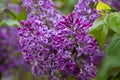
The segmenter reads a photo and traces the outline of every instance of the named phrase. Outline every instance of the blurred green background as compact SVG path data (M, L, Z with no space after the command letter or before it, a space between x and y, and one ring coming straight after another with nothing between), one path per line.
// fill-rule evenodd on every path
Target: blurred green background
M72 12L74 8L74 5L77 4L78 0L53 0L55 4L57 9L59 9L62 13L67 15L68 14Z

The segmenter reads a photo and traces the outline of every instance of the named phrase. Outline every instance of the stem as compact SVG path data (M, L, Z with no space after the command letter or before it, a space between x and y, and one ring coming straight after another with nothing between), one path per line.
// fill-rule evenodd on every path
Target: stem
M16 14L9 9L5 9L15 18L16 18Z

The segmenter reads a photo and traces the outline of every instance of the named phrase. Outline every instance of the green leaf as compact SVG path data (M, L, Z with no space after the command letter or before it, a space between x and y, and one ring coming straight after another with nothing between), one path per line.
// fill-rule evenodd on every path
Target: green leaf
M15 20L11 19L5 19L0 22L0 26L18 26L19 24L19 22Z
M97 39L99 45L100 51L102 50L103 46L106 41L106 37L109 29L107 26L107 17L109 16L105 16L98 18L93 24L93 25L89 30L89 32L92 36L93 37Z
M120 33L120 12L115 12L110 14L109 13L108 24L109 26L111 30L112 30L117 33Z
M5 9L7 8L7 0L0 0L0 13Z
M21 12L16 16L16 20L21 21L22 20L26 20L27 16L27 14L25 8L22 8Z
M98 5L97 3L96 10L97 10L99 14L104 15L108 14L109 13L111 9L109 5L105 3L100 0L98 0Z
M107 47L106 52L106 56L104 60L102 62L99 68L98 73L96 79L92 79L95 80L119 80L117 77L119 73L120 75L120 34L115 34L110 42L110 43Z

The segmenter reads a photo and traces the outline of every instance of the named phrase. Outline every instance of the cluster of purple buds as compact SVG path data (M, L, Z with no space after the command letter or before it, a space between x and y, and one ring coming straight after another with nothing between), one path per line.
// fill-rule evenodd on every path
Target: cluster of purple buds
M99 63L102 58L102 55L100 54L98 45L95 39L92 38L88 33L89 28L93 25L92 24L91 20L94 20L89 18L87 22L84 17L78 16L78 10L75 9L72 13L67 16L63 16L60 12L55 9L54 6L53 2L50 0L24 0L24 5L28 13L28 17L26 21L21 21L21 24L18 29L19 31L20 38L20 42L22 49L23 57L25 61L31 65L32 65L32 72L34 76L35 76L37 80L39 77L44 80L67 80L72 77L76 79L77 80L90 80L88 79L96 77L97 67ZM90 1L85 2L87 1L79 1L79 3L86 3ZM97 12L96 15L98 15Z

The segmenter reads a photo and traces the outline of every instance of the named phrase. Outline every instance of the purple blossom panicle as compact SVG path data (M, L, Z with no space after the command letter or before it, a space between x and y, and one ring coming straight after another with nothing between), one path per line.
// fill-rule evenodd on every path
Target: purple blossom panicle
M95 77L96 73L96 68L100 61L102 57L100 54L98 46L96 40L93 39L88 33L88 29L92 24L93 23L83 21L82 18L77 18L73 12L66 17L64 16L62 20L58 22L57 28L56 29L48 28L45 24L39 23L41 24L36 23L36 21L22 21L21 23L21 27L17 28L19 29L19 35L21 36L20 41L23 53L23 56L26 62L32 64L32 72L36 77L41 75L42 79L44 75L47 75L47 78L51 80L51 79L56 80L56 76L57 78L61 78L62 77L57 77L59 72L63 75L62 76L74 77L78 78L78 80L84 79L89 80L89 78L94 77Z
M45 76L45 74L50 76L51 77L50 75L53 75L56 70L57 66L53 65L55 64L54 61L55 61L53 57L54 57L55 53L54 55L55 52L54 51L56 50L52 49L53 44L52 46L52 43L55 35L56 37L57 33L57 32L51 29L48 29L48 28L45 24L36 22L36 20L32 21L30 20L26 20L28 21L23 21L21 22L22 26L23 26L25 27L21 27L17 28L19 29L19 35L21 36L20 41L20 43L22 48L23 54L23 58L24 56L25 61L33 65L32 69L32 73L33 73L35 77L40 76L42 77L44 74Z
M75 7L75 9L72 13L67 16L63 16L60 12L55 9L54 6L53 2L50 0L24 0L24 5L28 13L28 17L26 21L21 21L21 23L18 29L19 30L20 40L20 44L22 48L23 57L25 61L31 65L32 65L32 69L31 70L34 76L35 76L37 80L39 77L44 80L67 80L72 77L76 79L77 80L90 80L90 78L94 78L96 76L97 68L97 67L103 56L100 54L98 45L95 39L92 38L88 33L89 27L92 26L92 21L97 17L93 18L88 17L84 18L83 15L84 13L81 12L83 7L81 8L80 9L80 5ZM81 0L78 4L85 3L85 5L83 4L87 10L87 5L90 10L90 8L88 4L90 4L88 0L88 2ZM78 15L79 9L81 14ZM92 16L92 13L88 14ZM95 14L93 15L99 15L97 14L93 13Z
M77 79L78 80L88 80L92 77L95 77L97 69L96 68L100 61L102 57L100 54L99 50L98 45L95 39L93 39L88 33L88 31L89 27L93 24L90 22L85 22L82 18L76 17L74 12L65 17L63 17L64 19L58 23L58 31L61 32L57 35L60 36L62 39L60 43L59 41L59 45L54 46L57 47L57 46L61 47L58 49L63 52L59 53L61 55L62 55L59 61L59 57L57 60L60 67L60 69L63 75L68 76L74 77L74 75ZM56 39L55 41L57 41ZM62 58L62 62L61 60ZM61 63L63 64L60 64Z

